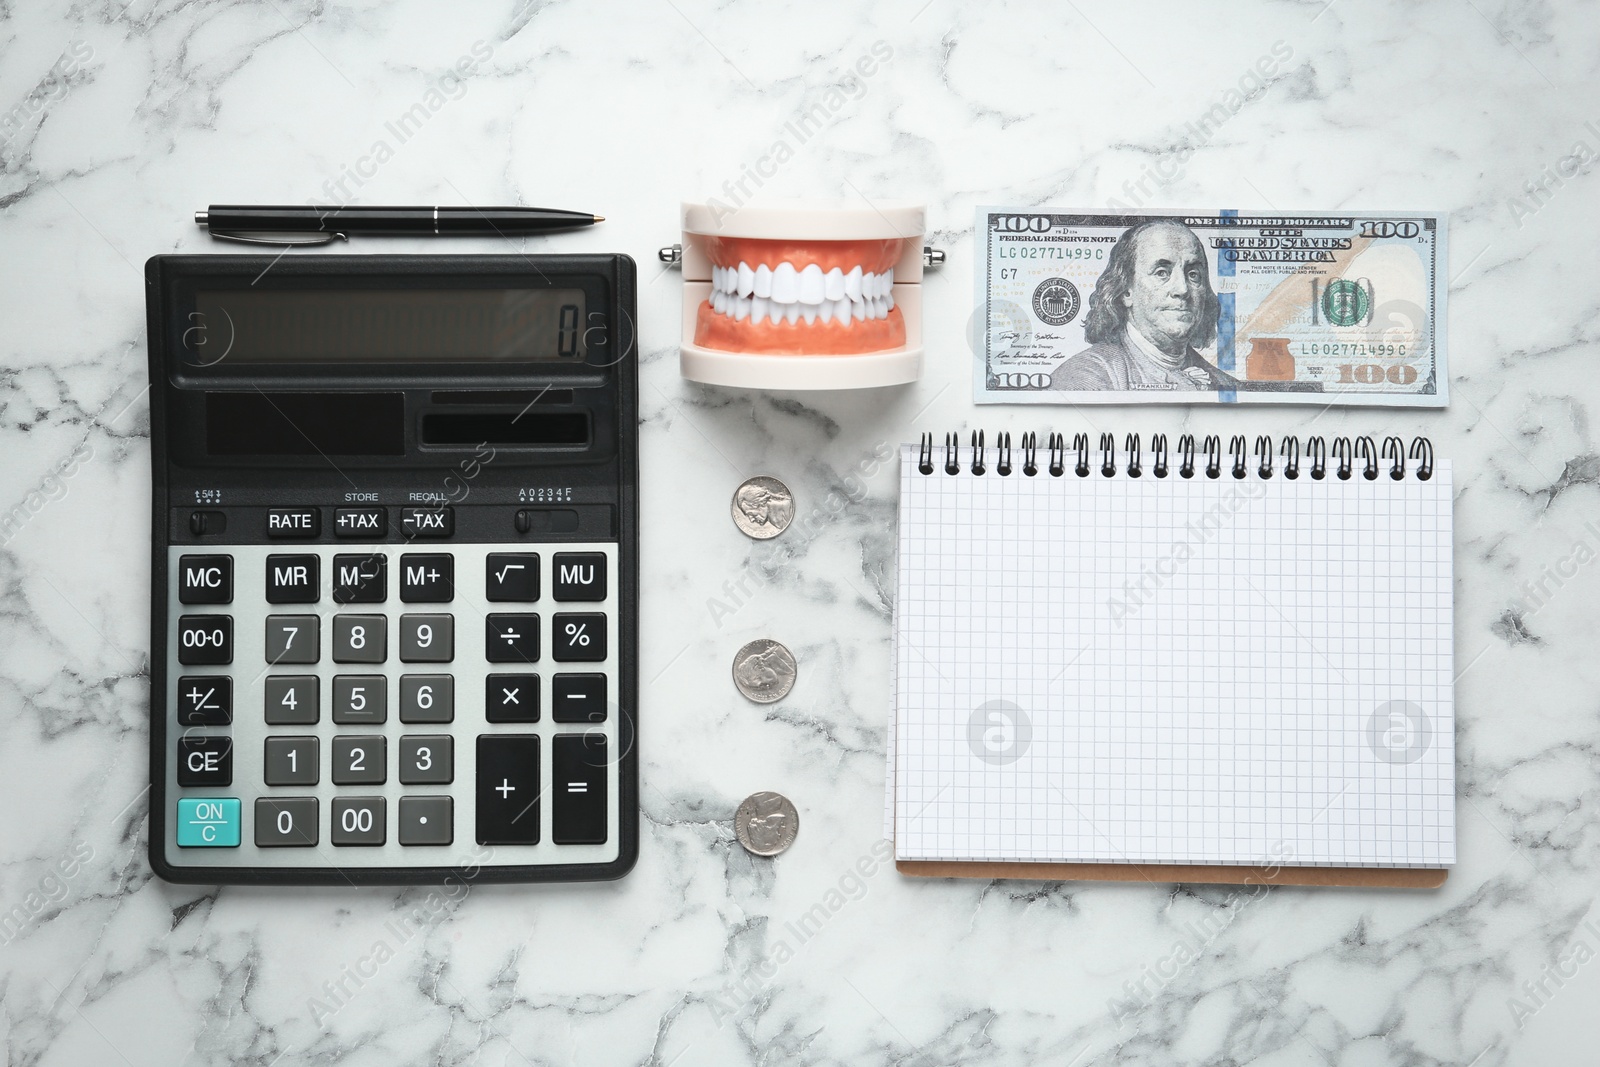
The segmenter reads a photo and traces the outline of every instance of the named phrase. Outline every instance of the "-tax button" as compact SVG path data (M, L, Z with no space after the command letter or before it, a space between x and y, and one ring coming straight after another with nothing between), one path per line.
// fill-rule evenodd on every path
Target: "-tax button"
M240 801L236 798L182 798L177 801L176 818L176 840L179 847L238 847L240 843Z
M453 531L453 509L447 506L425 508L419 507L407 507L401 509L401 531L407 538L449 537Z

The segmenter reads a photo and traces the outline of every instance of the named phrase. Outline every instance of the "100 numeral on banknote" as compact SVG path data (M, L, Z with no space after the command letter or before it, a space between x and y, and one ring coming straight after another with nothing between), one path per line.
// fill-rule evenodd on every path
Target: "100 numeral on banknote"
M983 208L978 213L980 321L974 387L978 403L1293 403L1443 407L1448 399L1443 344L1445 293L1438 284L1445 253L1444 219L1413 213L1243 215L1237 212L1076 214L1040 210Z

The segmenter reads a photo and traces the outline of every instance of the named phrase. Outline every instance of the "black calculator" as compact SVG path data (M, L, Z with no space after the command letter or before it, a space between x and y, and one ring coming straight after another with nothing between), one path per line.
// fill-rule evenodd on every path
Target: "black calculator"
M153 471L150 863L162 878L186 883L351 884L612 879L627 873L637 857L637 360L634 262L624 255L310 256L157 256L146 263Z

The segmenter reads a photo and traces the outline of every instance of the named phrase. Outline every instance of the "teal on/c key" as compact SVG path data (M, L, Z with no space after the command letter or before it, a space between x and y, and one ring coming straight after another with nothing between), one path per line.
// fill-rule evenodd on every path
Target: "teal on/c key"
M236 798L181 798L177 805L177 844L181 847L238 847L240 843L240 801Z

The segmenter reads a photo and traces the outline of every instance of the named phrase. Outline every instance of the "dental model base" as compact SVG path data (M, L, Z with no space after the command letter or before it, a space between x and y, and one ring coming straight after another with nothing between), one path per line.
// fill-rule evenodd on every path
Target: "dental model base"
M798 202L728 209L715 202L683 204L681 249L663 249L662 259L680 261L685 282L679 369L685 378L714 385L785 390L849 389L903 384L920 378L922 358L921 289L925 211L920 204L837 204Z

